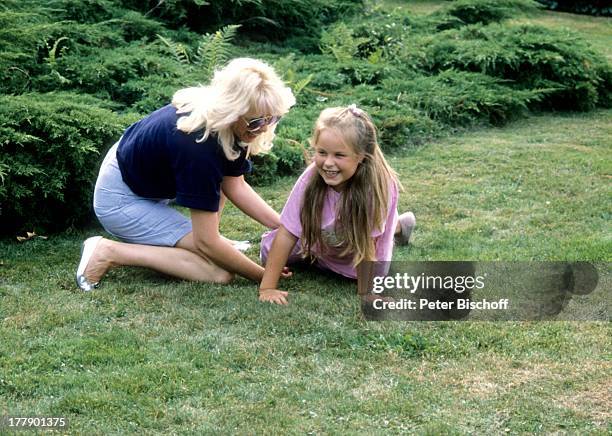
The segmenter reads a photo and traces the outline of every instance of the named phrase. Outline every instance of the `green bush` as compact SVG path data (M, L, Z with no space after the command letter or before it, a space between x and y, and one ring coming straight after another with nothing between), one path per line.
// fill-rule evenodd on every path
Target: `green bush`
M529 103L540 100L545 96L545 92L537 90L517 90L504 85L501 80L479 73L475 73L452 70L446 70L435 76L422 76L417 79L409 81L393 80L384 83L385 89L391 90L398 95L397 100L403 102L411 107L420 109L433 120L451 126L468 126L480 123L498 125L518 117L526 111Z
M0 92L7 94L16 94L36 90L38 76L53 75L56 79L55 83L63 86L66 82L58 70L59 63L67 56L77 59L86 58L98 50L115 49L125 43L121 34L102 25L89 25L70 22L51 22L43 15L26 13L0 12L0 58Z
M135 116L118 116L109 110L100 108L100 103L95 98L64 93L48 94L31 93L18 96L1 96L0 101L0 216L2 234L34 229L45 231L63 229L91 217L91 202L96 171L100 165L101 152L118 139L129 122L135 120Z
M294 142L281 139L277 139L271 152L265 154L252 157L253 165L253 172L247 175L248 182L256 186L267 185L275 181L280 177L294 175L304 168L306 164L304 152L306 148L305 146Z
M53 67L46 69L47 73L40 75L32 80L33 89L43 92L59 89L71 90L96 96L101 99L109 99L127 108L147 96L148 91L130 82L142 83L151 77L152 82L176 83L190 73L190 69L163 55L164 51L159 45L145 45L135 42L126 46L115 48L102 48L91 54L67 53L56 61Z
M122 6L137 10L162 21L170 27L175 29L184 26L195 32L207 32L225 25L239 23L243 25L246 32L257 38L269 38L281 40L293 35L308 36L318 34L322 26L363 9L363 0L235 0L215 1L193 0L168 0L161 2L154 0L142 1L122 0Z
M458 19L461 24L487 24L501 21L510 18L514 18L518 13L533 12L537 10L538 4L532 0L458 0L442 10L442 13L454 18ZM449 23L453 22L450 19Z
M522 25L517 26L495 24L487 26L475 25L438 33L427 49L428 70L435 73L452 68L474 72L479 72L510 81L517 87L523 89L546 89L551 91L542 102L543 107L566 110L588 110L598 105L608 106L606 94L612 85L609 78L609 66L603 58L592 51L580 38L565 32L555 31L543 27Z
M422 111L397 102L396 100L390 100L383 103L383 99L378 99L379 105L373 106L363 106L372 116L376 126L379 131L379 141L382 149L386 152L422 144L440 136L444 131L442 125L429 117Z
M0 198L4 232L36 226L58 229L79 221L87 212L100 150L117 139L133 115L121 116L116 113L146 114L168 103L176 89L207 82L214 68L234 56L254 56L271 63L296 94L297 104L280 124L272 153L255 157L254 173L247 177L253 184L268 184L279 176L296 174L304 165L302 146L306 146L315 119L324 107L357 104L371 114L380 132L380 141L385 152L420 143L474 124L500 124L525 113L527 109L587 110L597 106L612 107L612 65L569 31L554 31L544 27L511 25L503 21L536 8L530 0L461 0L449 3L433 14L412 17L400 8L390 11L372 2L360 17L350 14L363 8L363 0L229 0L225 2L198 0L48 0L6 0L0 8L0 92L2 101L0 137Z
M116 9L115 5L109 0L51 0L47 2L47 6L54 11L55 18L62 20L69 20L84 23L95 23L112 18Z

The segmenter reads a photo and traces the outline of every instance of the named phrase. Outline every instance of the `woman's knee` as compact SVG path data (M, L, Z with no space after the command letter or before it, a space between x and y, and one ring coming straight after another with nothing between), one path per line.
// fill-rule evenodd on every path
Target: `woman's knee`
M221 284L227 284L231 283L234 279L236 275L220 268L218 270L214 272L212 279L213 284L214 283Z

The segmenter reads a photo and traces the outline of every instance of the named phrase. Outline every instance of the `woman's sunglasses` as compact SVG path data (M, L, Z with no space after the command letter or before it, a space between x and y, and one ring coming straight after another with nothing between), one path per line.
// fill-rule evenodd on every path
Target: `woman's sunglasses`
M243 117L243 119L246 124L246 130L250 132L255 132L261 130L265 126L278 123L282 116L265 116L261 117L255 118L248 120Z

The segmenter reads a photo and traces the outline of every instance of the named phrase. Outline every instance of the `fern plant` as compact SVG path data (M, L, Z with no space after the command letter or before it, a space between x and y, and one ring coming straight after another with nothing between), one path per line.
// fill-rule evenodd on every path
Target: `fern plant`
M236 35L238 29L242 25L227 25L211 34L208 33L203 36L201 41L193 53L189 47L181 43L175 42L158 34L158 39L171 50L176 60L180 63L186 65L194 65L203 68L206 77L210 77L215 68L227 62L231 56L232 42Z
M188 47L181 43L176 43L169 39L157 34L158 39L163 43L169 48L170 48L175 58L179 63L186 64L191 64L191 58Z
M223 64L228 61L231 55L232 41L236 35L238 29L242 25L228 25L212 34L205 34L196 51L196 55L194 58L196 64L203 67L207 77L210 77L216 67Z

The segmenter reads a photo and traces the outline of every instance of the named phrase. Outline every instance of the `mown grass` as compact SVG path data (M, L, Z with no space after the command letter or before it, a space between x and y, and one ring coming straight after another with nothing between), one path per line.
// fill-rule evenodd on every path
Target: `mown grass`
M5 414L68 416L72 433L116 434L135 433L348 433L376 434L405 432L431 434L558 432L604 434L612 429L610 411L610 324L605 322L407 323L362 321L353 283L329 275L301 270L283 286L291 292L291 305L284 308L257 303L255 284L240 279L228 287L181 282L147 271L129 268L112 270L99 290L88 294L77 292L72 281L81 239L100 230L96 228L20 243L2 241L1 274L0 410ZM390 157L406 188L401 198L401 208L415 210L419 221L412 247L397 249L395 259L578 259L610 261L609 203L612 166L608 148L612 129L609 110L586 114L537 116L500 129L483 129ZM225 212L222 230L231 237L256 240L263 229L230 206ZM293 182L289 178L260 191L276 208L280 208Z

